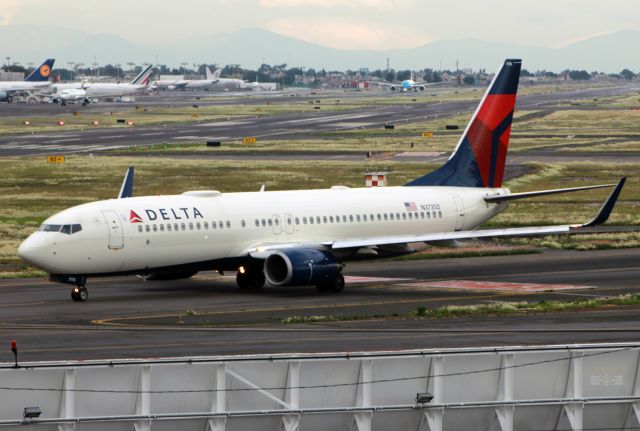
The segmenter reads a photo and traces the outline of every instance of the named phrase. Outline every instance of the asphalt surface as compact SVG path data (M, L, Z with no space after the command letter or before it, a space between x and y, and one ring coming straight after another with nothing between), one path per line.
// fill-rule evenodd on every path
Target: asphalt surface
M421 306L432 308L448 305L490 303L498 300L577 299L639 292L640 284L640 249L604 251L551 251L540 254L492 257L405 261L384 261L353 263L346 266L347 286L340 294L320 294L312 287L275 288L267 287L260 291L240 291L235 287L234 274L201 273L189 280L144 282L136 277L89 280L90 299L85 303L74 303L69 297L69 287L38 279L0 280L0 339L7 343L4 361L10 361L9 341L18 340L22 360L66 360L291 352L327 352L592 342L636 341L640 335L640 313L634 308L622 307L576 312L438 319L409 319L401 317ZM425 284L442 281L467 280L483 282L537 283L546 285L538 292L526 293L526 284L507 291L489 290L444 289ZM283 324L282 318L313 315L348 317L355 320L310 324ZM553 291L554 285L568 285L575 289Z
M185 123L162 126L140 126L116 128L101 128L39 134L0 135L0 156L20 156L31 155L88 153L166 142L171 143L214 140L219 141L237 140L250 135L261 140L307 138L315 134L348 130L381 128L384 124L396 124L420 121L436 116L440 118L473 111L478 103L474 101L462 101L419 103L411 101L409 93L406 104L365 107L358 109L326 112L310 109L304 113L296 113L200 123ZM545 108L567 100L590 99L637 92L636 86L617 86L603 88L582 89L545 94L519 96L517 107L521 109ZM244 96L212 98L206 101L198 101L200 105L233 103L238 104L265 103L278 95L271 94L248 97ZM24 105L0 104L0 115L13 115L46 109L61 109L51 105ZM183 95L183 100L172 94L170 106L191 105L194 95ZM167 105L164 99L154 100L152 96L137 103L142 106ZM311 100L322 96L310 94L293 96L290 100ZM348 97L371 97L371 93L355 93L346 93ZM107 112L113 105L105 105L95 109ZM387 93L375 92L376 96L383 96ZM118 109L122 109L123 104L117 104Z

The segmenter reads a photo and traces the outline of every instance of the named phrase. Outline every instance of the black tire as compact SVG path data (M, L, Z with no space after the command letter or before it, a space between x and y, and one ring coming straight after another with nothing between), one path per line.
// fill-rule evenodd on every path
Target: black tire
M80 301L85 302L88 298L88 291L85 287L81 287L79 293L78 292L79 300Z
M245 290L250 288L251 286L251 279L249 278L249 274L247 273L238 272L236 277L236 281L238 286L241 290Z
M256 272L252 274L251 281L251 288L256 289L258 290L263 288L264 287L266 282L266 278L264 272L260 271L256 271Z
M320 292L324 293L328 291L329 291L329 285L327 284L319 284L315 286L318 292Z
M342 274L338 274L338 276L330 283L329 288L332 292L339 292L343 290L345 286L345 282L344 277Z

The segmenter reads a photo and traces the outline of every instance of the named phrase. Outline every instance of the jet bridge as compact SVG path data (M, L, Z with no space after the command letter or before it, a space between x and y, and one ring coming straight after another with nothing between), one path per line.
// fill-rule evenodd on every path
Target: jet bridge
M0 428L51 430L248 430L451 430L472 429L495 430L533 429L541 430L635 429L640 425L640 343L627 344L603 344L354 353L234 356L131 360L26 363L0 365Z

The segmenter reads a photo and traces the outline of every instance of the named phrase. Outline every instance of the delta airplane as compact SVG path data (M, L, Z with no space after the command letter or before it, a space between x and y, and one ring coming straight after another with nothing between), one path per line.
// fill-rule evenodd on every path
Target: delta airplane
M49 79L55 60L56 59L48 59L36 69L35 69L22 81L8 81L0 82L0 101L6 101L10 102L15 95L29 93L46 89L51 86Z
M624 184L624 178L620 180L595 217L589 222L577 225L561 225L475 230L479 226L505 209L509 200L614 186L609 184L511 194L502 184L521 64L521 60L506 60L498 71L451 156L441 168L399 187L357 188L335 186L330 189L225 193L212 190L189 191L180 195L133 197L133 168L129 168L117 199L98 201L69 208L50 217L19 246L18 255L25 261L48 272L52 281L73 284L72 299L82 302L88 298L86 278L132 274L160 279L187 278L202 270L237 271L237 284L242 289L263 287L267 283L274 286L315 285L319 291L339 291L343 289L342 262L360 257L380 257L413 252L408 243L426 242L435 243L470 238L573 233L584 227L598 225L607 220Z

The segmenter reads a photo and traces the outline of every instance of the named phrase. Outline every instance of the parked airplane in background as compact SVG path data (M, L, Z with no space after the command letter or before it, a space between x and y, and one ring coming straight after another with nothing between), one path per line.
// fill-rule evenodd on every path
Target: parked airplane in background
M216 71L212 73L207 69L207 73L211 74L211 78L215 80L215 87L230 88L241 88L247 84L244 80L236 78L224 78L220 77L221 73L221 69L217 69Z
M84 82L65 84L53 84L53 101L58 102L64 105L69 102L82 102L83 106L95 99L120 97L137 94L148 88L148 84L152 73L152 64L143 69L130 83L106 83Z
M403 81L398 84L382 83L378 83L378 85L386 87L393 91L397 90L401 92L418 91L424 91L427 86L431 86L440 84L440 82L436 83L418 82L413 81L413 73L411 73L411 78Z
M0 101L6 101L10 102L15 95L25 95L37 91L41 91L50 87L52 85L49 81L55 60L56 59L48 59L36 69L35 69L22 81L4 81L0 82Z
M213 191L189 191L180 195L133 197L133 168L129 169L117 199L98 201L70 208L50 217L19 246L18 254L23 260L48 272L52 281L73 284L72 299L79 301L87 299L86 279L92 277L132 274L167 279L187 278L202 270L236 271L239 288L262 288L266 282L273 286L314 285L321 291L339 291L343 289L342 262L365 255L381 257L413 252L408 243L447 241L470 238L571 233L606 221L625 182L622 178L595 217L587 223L576 225L560 225L474 230L505 209L509 201L552 194L608 187L612 184L519 193L511 193L502 183L521 64L521 60L506 60L494 78L450 158L441 168L399 187L363 188L333 187L329 189L233 193Z

